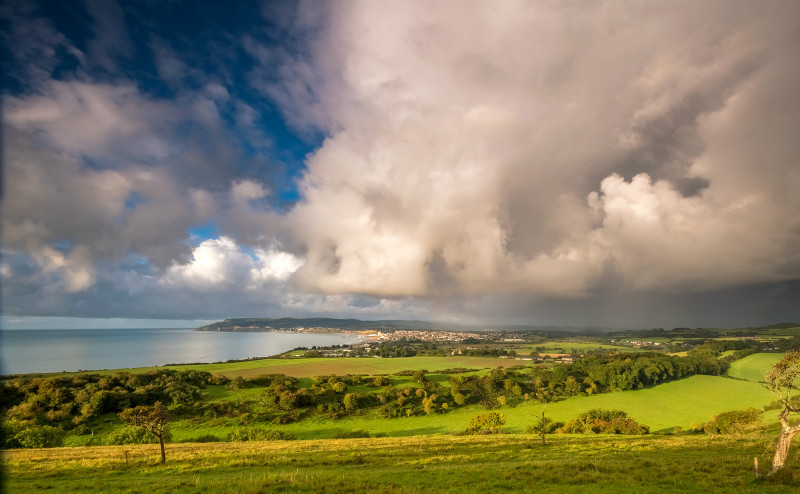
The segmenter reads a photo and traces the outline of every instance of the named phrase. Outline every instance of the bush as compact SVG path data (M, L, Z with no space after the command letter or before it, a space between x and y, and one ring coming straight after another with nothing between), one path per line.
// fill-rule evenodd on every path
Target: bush
M57 447L62 446L65 433L62 429L45 425L43 426L34 426L23 430L14 435L14 439L22 448L34 448Z
M500 427L506 423L504 414L497 412L490 412L472 418L467 428L463 433L468 435L487 434L491 434L500 433Z
M2 422L2 427L0 430L0 438L2 438L2 449L7 449L20 448L21 446L16 438L17 434L32 426L33 424L29 422L28 423L14 419L10 420L6 420Z
M138 444L155 444L159 443L157 436L141 427L129 425L118 428L112 431L107 438L107 445L113 445ZM171 434L167 431L164 432L164 441L168 443L171 439Z
M705 423L702 427L703 432L709 435L738 435L753 432L759 430L762 426L761 418L762 412L752 407L746 410L735 410L722 413L713 417L709 422Z
M232 379L228 385L230 389L235 390L245 389L249 387L249 383L241 376L237 376Z
M627 412L616 410L593 409L581 414L575 419L569 421L555 432L560 433L587 434L609 434L640 435L649 433L649 427L638 423L634 419L627 417Z
M342 439L363 438L369 438L370 436L369 432L364 430L354 430L352 431L348 431L337 433L334 437L334 439Z
M373 386L380 387L382 387L387 386L391 384L391 382L387 377L383 376L378 376L374 378L373 382Z
M293 440L297 438L288 432L272 430L262 427L251 426L253 427L239 427L235 429L229 434L228 439L231 441L261 441L284 440Z

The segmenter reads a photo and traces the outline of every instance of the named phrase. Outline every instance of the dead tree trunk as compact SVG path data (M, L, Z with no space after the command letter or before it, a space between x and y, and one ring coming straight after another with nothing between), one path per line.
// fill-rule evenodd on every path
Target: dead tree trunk
M792 440L800 431L800 423L794 426L790 426L788 419L790 411L787 407L779 416L781 424L781 430L776 447L775 453L770 470L768 475L772 475L782 468L787 460Z
M545 414L545 410L544 407L542 411L541 428L541 440L543 445L546 444L546 429Z

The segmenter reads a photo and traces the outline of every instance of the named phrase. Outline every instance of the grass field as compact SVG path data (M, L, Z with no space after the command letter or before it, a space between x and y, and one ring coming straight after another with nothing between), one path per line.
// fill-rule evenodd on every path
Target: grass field
M10 492L164 493L171 492L216 493L318 492L323 493L356 492L396 493L405 492L565 492L569 493L758 492L796 492L800 485L800 460L796 454L789 459L785 474L776 479L756 480L752 472L753 458L758 457L764 471L771 460L771 438L764 436L737 439L700 436L550 436L547 445L540 445L537 437L522 434L485 436L441 436L344 440L328 440L255 443L183 444L167 446L167 465L157 466L158 448L153 445L3 451L2 458L7 472L6 489Z
M800 335L800 326L795 327L782 329L771 329L764 331L765 334L780 335Z
M638 421L650 426L652 432L672 432L676 426L687 430L692 424L702 424L720 412L751 407L760 408L774 400L774 396L757 383L719 377L699 375L642 390L600 394L588 397L576 397L546 405L547 416L559 421L566 421L589 409L598 408L623 410ZM374 413L340 419L313 418L290 424L269 426L275 429L290 432L300 439L315 439L332 438L338 433L362 429L374 434L383 433L395 437L442 434L449 434L464 430L473 416L487 411L481 406L476 405L453 410L444 414L386 419ZM199 424L185 419L171 425L175 441L189 440L211 433L224 440L235 425L235 421L220 419L214 422ZM543 405L532 400L515 407L504 407L497 409L506 415L507 423L504 428L507 432L520 433L540 416ZM766 423L777 421L777 411L770 411L763 417ZM98 442L102 442L102 436L98 436Z
M785 354L781 353L757 353L745 357L739 360L732 362L728 371L729 376L754 382L764 382L764 373L772 367Z

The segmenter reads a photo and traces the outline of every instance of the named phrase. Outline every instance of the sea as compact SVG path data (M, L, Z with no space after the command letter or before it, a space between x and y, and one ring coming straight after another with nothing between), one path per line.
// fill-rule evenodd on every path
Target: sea
M326 346L357 343L362 340L361 336L350 334L320 334L280 332L211 332L169 328L149 328L145 329L94 329L0 330L0 374L10 374L97 370L153 366L186 363L208 363L275 355L299 347Z

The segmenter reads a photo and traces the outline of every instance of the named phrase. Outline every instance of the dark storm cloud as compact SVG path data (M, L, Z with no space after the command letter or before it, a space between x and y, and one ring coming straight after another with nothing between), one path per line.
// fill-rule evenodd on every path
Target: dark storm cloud
M797 176L787 172L800 154L796 141L783 134L796 126L799 113L797 93L790 89L798 78L796 4L774 3L767 9L743 2L665 3L559 5L519 4L493 10L482 4L431 6L422 22L412 6L352 2L341 9L316 56L343 64L339 79L330 76L333 95L345 85L348 98L326 98L326 86L314 90L340 127L309 161L304 202L289 215L299 224L315 226L297 232L308 248L308 261L297 276L327 293L358 291L376 295L434 295L444 278L457 294L501 292L588 298L603 291L603 273L611 267L626 290L704 290L797 278L797 252L785 248L798 240L797 200L781 195ZM766 97L782 101L780 116L762 105ZM763 139L736 139L740 132L758 133ZM333 274L325 260L332 248L335 253Z

